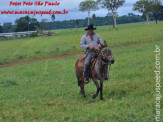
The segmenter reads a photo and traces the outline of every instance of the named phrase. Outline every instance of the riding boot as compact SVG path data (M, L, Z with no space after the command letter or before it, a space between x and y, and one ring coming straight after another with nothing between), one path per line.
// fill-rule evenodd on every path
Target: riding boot
M84 68L84 81L86 84L89 83L89 74L90 66L89 65L85 65Z

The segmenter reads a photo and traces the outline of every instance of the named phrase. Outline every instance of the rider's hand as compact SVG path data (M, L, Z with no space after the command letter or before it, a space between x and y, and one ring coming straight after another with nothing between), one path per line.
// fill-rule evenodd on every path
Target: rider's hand
M94 50L99 50L99 46L98 46L94 48L96 49Z
M88 46L89 49L94 50L95 48L96 47L90 46Z

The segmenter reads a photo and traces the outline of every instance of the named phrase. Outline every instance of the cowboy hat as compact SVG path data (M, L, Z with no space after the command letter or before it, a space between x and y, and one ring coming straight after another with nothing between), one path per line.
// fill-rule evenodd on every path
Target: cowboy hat
M97 29L93 27L93 24L92 24L88 25L88 27L84 30L93 30Z

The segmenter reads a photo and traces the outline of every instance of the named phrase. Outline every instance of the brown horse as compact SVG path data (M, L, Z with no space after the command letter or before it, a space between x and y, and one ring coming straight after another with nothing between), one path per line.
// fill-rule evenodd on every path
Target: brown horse
M97 91L96 92L93 96L93 98L96 98L98 96L99 90L100 92L100 99L103 100L103 93L102 95L103 85L104 77L106 70L104 69L109 67L107 66L110 65L114 63L114 59L112 55L111 51L107 45L105 41L104 40L104 45L100 44L101 45L99 51L97 51L97 55L96 58L94 58L91 62L90 69L90 73L89 78L91 78L96 86L97 87ZM85 57L80 57L76 62L75 66L76 70L76 74L78 81L78 86L80 86L81 90L80 89L80 94L83 94L85 98L84 84L85 86L84 81L83 73L84 69L84 63ZM98 80L100 80L100 86L99 83L97 81Z

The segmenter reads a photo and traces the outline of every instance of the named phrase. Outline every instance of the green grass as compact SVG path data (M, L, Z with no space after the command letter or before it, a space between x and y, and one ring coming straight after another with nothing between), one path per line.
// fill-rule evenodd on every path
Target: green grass
M42 57L47 57L59 55L64 54L68 54L77 52L81 52L83 49L80 48L80 42L82 35L86 33L83 28L79 28L81 29L72 29L58 30L54 30L55 35L51 37L43 36L45 37L27 38L18 39L14 40L0 41L0 64L30 59L36 59ZM163 33L162 35L163 29L163 22L159 22L159 24L151 23L150 27L148 27L146 23L129 24L119 25L119 29L120 30L116 31L112 29L109 32L109 28L108 26L104 26L98 27L96 31L95 32L99 34L101 36L102 40L106 40L108 43L110 47L115 47L126 46L144 43L148 43L150 42L163 40Z
M111 69L110 80L104 83L104 95L105 101L100 101L99 96L95 99L90 98L96 91L95 85L91 81L85 88L87 97L83 98L79 93L79 87L77 86L77 82L74 65L76 60L81 55L68 57L57 59L53 59L25 64L9 67L0 67L0 121L59 121L88 122L86 121L95 122L103 121L114 122L151 122L155 121L155 76L154 72L155 54L155 43L161 47L163 46L162 40L158 42L152 42L124 47L112 48L112 51L115 58L115 64L112 65ZM161 105L161 112L163 112L162 104ZM161 115L161 121L163 121L163 116ZM161 54L161 60L163 60L162 53ZM68 48L64 44L63 47ZM162 62L160 67L163 67ZM115 33L114 31L109 33ZM30 38L27 42L30 42ZM51 42L54 39L50 39ZM161 82L163 79L161 76ZM161 104L163 101L161 98ZM23 42L19 42L23 44ZM162 81L161 84L163 86Z

